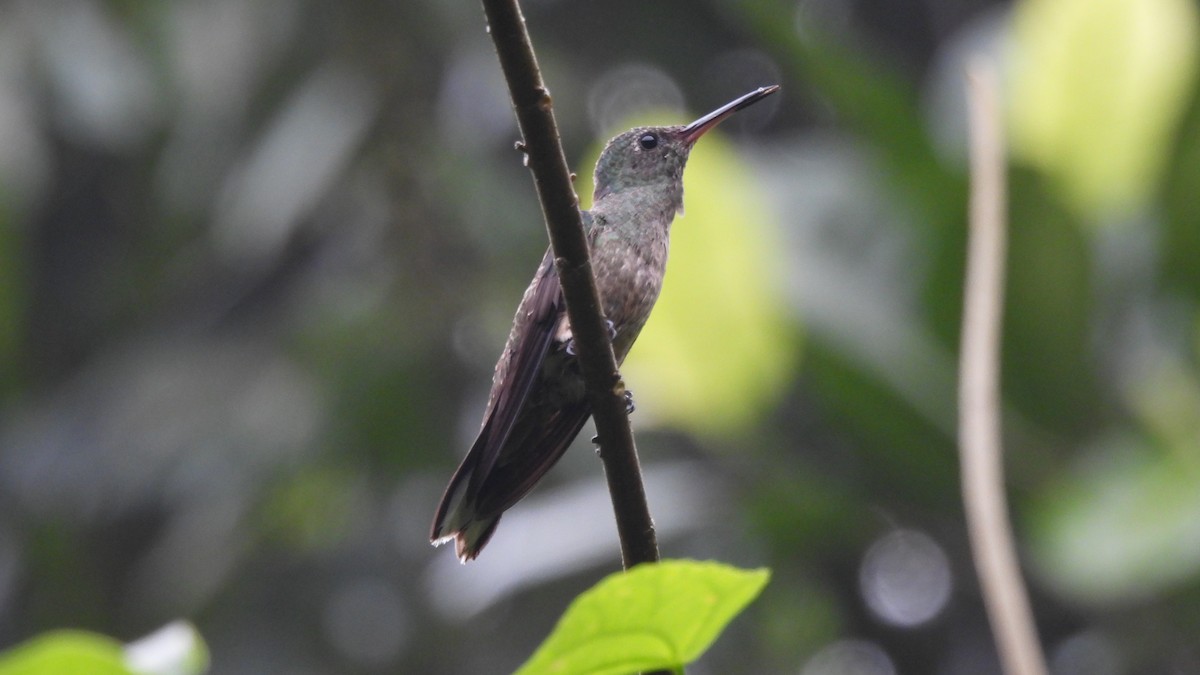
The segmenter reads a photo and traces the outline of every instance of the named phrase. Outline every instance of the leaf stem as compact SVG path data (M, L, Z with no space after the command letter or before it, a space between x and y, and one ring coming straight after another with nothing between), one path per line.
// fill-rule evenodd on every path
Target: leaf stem
M969 237L960 357L959 436L963 481L962 488L969 535L979 581L1004 672L1008 675L1044 675L1047 671L1018 562L1005 500L999 405L1000 328L1003 308L1004 263L1006 246L1005 169L997 73L992 63L977 58L967 66L971 181Z

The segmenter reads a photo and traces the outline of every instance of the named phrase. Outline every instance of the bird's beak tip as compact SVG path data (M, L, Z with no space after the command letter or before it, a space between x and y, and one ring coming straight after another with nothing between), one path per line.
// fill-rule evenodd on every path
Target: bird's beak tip
M724 105L694 121L685 127L683 133L683 138L689 146L694 144L702 135L732 114L753 104L774 93L780 89L780 85L776 84L756 89Z

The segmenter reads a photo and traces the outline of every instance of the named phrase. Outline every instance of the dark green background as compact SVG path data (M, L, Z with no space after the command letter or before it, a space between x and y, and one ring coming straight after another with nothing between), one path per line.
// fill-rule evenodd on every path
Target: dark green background
M128 642L179 616L193 620L210 644L214 673L508 673L530 654L572 597L619 564L598 461L581 442L525 504L516 506L479 562L463 567L425 541L436 498L475 431L493 364L517 301L546 244L530 181L511 145L518 137L479 7L470 2L177 1L0 4L0 648L58 626L92 629ZM524 7L572 163L578 164L617 119L644 106L669 107L681 122L758 85L779 81L783 94L721 127L778 221L784 281L777 310L791 329L788 384L748 428L717 437L654 423L650 401L634 417L664 554L773 568L771 585L691 673L814 673L840 653L888 659L895 673L993 673L998 669L970 561L956 474L954 384L964 246L965 174L957 99L956 47L997 31L1008 3L870 0L601 2L536 0ZM1200 367L1199 109L1194 82L1151 195L1121 214L1081 215L1039 169L1014 161L1004 375L1010 499L1041 636L1058 673L1199 673ZM944 555L952 588L938 614L917 626L889 625L863 600L864 555L894 531L925 533Z

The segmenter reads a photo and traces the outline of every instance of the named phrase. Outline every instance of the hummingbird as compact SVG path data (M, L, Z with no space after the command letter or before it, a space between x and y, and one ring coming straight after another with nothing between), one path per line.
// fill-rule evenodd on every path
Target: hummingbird
M561 457L591 415L552 251L548 250L520 303L508 339L494 371L493 382L479 434L450 481L436 512L430 537L435 546L454 540L461 563L475 559L494 533L502 514L527 494ZM670 226L676 214L683 211L682 173L695 141L726 118L776 92L778 84L753 90L686 125L634 128L611 139L601 153L595 169L593 208L581 213L594 275L617 363L621 364L649 317L662 286L668 254Z

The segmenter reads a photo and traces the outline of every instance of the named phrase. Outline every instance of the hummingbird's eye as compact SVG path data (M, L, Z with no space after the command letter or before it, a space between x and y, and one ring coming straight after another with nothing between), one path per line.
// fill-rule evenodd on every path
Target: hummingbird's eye
M642 149L647 150L651 150L657 147L659 143L659 139L657 135L653 133L646 133L639 137L638 142Z

